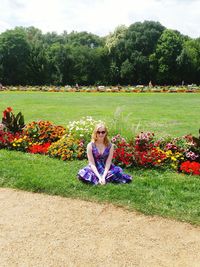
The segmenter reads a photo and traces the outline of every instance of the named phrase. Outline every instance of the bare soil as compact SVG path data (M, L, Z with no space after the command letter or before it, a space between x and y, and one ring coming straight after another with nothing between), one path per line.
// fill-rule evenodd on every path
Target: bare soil
M10 267L14 266L27 267L38 267L93 266L150 266L154 267L159 266L165 266L169 267L178 266L183 267L185 266L200 267L200 227L195 227L189 224L161 218L156 216L154 217L146 216L133 212L129 212L121 208L115 207L109 204L100 204L53 196L0 188L0 267Z

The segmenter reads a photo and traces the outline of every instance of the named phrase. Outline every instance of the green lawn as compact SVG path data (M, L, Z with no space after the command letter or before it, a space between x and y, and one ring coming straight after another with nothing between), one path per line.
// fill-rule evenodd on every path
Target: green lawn
M69 197L102 202L109 202L133 210L137 210L147 214L156 214L161 216L189 222L200 225L200 178L196 176L189 176L173 172L169 170L134 169L125 171L135 176L133 182L127 185L88 186L78 181L76 177L78 170L88 163L84 161L65 162L50 158L46 156L35 155L13 151L0 150L0 186L16 188L37 192L42 192ZM66 93L26 92L0 92L0 108L2 110L8 106L12 106L15 112L21 111L25 116L26 122L41 119L50 120L56 124L61 124L65 126L69 120L76 120L83 116L90 115L97 119L103 119L108 122L115 121L116 130L120 130L127 136L131 136L131 128L135 131L139 131L143 130L154 131L158 136L169 134L174 136L178 136L189 133L197 135L200 110L200 94L130 94L122 93L118 94L108 93ZM119 126L119 121L122 126Z
M0 92L0 109L2 110L8 106L12 106L15 112L22 111L25 117L26 122L42 119L51 121L56 124L60 124L64 126L71 120L78 120L80 117L89 115L97 119L105 120L110 125L114 120L115 124L112 128L117 127L118 132L129 137L139 131L153 131L156 135L163 136L169 134L175 136L179 136L191 133L197 135L199 125L198 125L200 113L200 94L190 93L171 94L166 93L142 93L138 94L134 93L64 93L42 92Z

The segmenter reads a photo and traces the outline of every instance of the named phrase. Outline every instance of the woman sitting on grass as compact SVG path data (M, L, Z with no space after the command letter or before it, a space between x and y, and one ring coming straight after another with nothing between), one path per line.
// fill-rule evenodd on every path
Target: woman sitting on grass
M108 132L106 126L103 124L98 124L95 128L92 135L92 140L87 146L87 154L89 165L82 169L78 173L78 178L82 181L97 185L98 184L104 185L109 182L124 183L131 182L132 178L130 175L123 173L123 170L119 167L112 164L113 152L114 149L113 144L111 144L108 138Z

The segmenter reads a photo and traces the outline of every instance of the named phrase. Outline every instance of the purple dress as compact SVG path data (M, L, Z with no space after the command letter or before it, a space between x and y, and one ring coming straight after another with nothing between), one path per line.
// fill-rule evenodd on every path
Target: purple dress
M110 182L121 183L128 183L132 181L132 177L130 175L123 173L123 169L118 166L113 165L112 163L106 177L106 183ZM94 159L98 172L102 175L104 171L106 163L107 158L108 158L111 146L111 144L107 147L105 149L103 153L104 154L100 154L95 144L93 142L92 144L92 152ZM99 183L99 179L98 178L94 173L90 166L91 165L89 165L78 171L78 178L81 180L95 185Z

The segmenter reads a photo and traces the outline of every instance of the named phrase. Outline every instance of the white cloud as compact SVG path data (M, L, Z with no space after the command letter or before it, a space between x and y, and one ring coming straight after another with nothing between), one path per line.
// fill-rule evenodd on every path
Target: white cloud
M1 11L0 32L13 28L16 26L34 26L40 29L44 32L51 31L56 31L60 33L64 31L71 32L72 30L79 31L86 31L101 35L105 35L112 31L121 24L125 24L127 26L137 21L151 20L158 21L165 27L175 29L194 38L200 36L200 18L199 14L200 6L200 0L184 0L180 1L176 0L170 0L166 1L162 0L125 0L121 1L111 0L28 0L1 0Z

